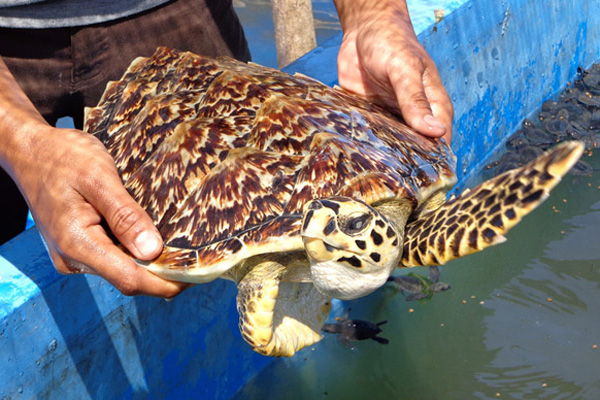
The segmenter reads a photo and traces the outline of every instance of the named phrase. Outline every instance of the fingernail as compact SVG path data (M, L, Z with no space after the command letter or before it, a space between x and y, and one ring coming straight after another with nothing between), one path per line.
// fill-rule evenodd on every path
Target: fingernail
M432 115L426 115L423 119L429 126L432 129L445 129L445 126Z
M145 257L149 257L157 253L161 249L162 245L162 241L160 237L155 233L151 231L142 231L136 238L134 244L140 255Z

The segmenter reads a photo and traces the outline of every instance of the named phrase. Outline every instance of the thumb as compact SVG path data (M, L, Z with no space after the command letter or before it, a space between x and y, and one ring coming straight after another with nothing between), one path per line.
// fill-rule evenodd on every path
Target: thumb
M96 192L97 195L87 199L104 217L112 232L123 246L137 258L144 260L150 260L159 255L163 247L163 241L158 230L149 216L142 208L129 194L123 186L115 171L116 176L103 180L104 188Z

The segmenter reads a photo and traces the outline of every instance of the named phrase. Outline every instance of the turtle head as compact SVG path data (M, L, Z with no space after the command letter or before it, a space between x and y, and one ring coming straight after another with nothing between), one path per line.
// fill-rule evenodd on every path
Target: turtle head
M309 201L306 205L301 233L306 251L311 265L311 277L316 288L325 295L344 300L354 299L367 295L383 285L399 262L402 250L401 236L388 221L385 217L372 207L359 200L343 197L331 197Z

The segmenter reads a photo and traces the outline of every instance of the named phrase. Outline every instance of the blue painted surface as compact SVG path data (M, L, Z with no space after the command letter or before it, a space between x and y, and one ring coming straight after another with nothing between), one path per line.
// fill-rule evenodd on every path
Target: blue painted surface
M228 399L246 382L271 361L250 351L238 334L234 284L220 281L192 288L171 302L150 298L125 298L101 279L89 276L61 277L54 272L37 233L34 228L0 248L0 398L22 399L45 398L68 398L205 398ZM513 131L517 123L574 77L578 66L586 67L600 58L600 3L588 0L555 1L549 0L471 0L446 15L435 31L422 25L420 39L435 60L455 105L454 148L459 158L459 174L465 178ZM335 83L335 62L339 37L287 68L314 76L328 84ZM310 357L310 349L299 356Z
M63 277L54 272L36 230L32 229L2 247L0 255L0 399L60 399L69 398L86 399L186 398L193 394L195 398L228 399L269 360L251 351L239 335L235 307L235 286L232 282L220 281L192 288L170 302L150 297L126 298L102 279L92 276Z
M530 114L545 100L556 94L576 76L577 66L588 67L600 58L600 2L593 0L504 0L480 0L468 2L443 19L436 31L426 30L419 38L435 61L445 85L455 105L454 139L452 147L459 157L458 178L468 178L469 172L475 171L485 164L486 156L500 145L522 119Z

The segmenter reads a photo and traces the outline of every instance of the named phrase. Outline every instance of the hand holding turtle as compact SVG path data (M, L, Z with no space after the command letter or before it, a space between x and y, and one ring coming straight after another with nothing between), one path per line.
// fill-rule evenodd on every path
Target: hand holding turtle
M43 161L43 165L32 166L37 179L26 178L21 180L39 230L45 239L50 255L57 270L62 273L90 273L102 276L123 293L128 295L145 294L167 297L172 297L179 293L183 285L164 280L136 265L108 236L102 224L104 218L112 232L125 247L137 258L149 260L157 256L162 248L162 239L148 216L124 189L113 162L101 143L91 136L75 130L56 130L40 135L37 146L43 155L35 158Z
M0 59L0 164L14 179L28 202L56 269L62 273L91 273L102 276L126 295L146 294L172 298L188 285L165 280L136 265L108 236L102 225L104 218L116 238L136 257L147 260L159 255L162 245L162 240L149 217L124 189L111 157L100 142L92 136L73 129L56 129L47 124L22 92Z
M405 1L388 2L365 0L335 0L344 35L338 57L338 73L340 86L348 90L388 106L399 108L407 124L423 135L435 137L443 137L450 142L453 113L453 105L442 83L434 62L418 41L412 26Z

